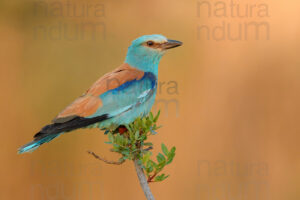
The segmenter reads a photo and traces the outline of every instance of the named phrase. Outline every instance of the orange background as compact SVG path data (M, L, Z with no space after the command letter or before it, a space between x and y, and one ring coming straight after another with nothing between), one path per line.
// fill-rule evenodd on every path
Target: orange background
M156 199L176 199L203 200L222 199L265 200L300 199L300 162L299 158L300 124L300 60L299 53L300 17L298 1L233 1L240 5L241 13L245 12L245 6L266 4L268 8L268 16L257 16L257 11L253 11L253 17L219 17L214 14L209 18L205 6L198 17L197 1L140 1L136 0L124 1L68 1L79 10L90 4L89 14L77 17L67 16L66 1L42 1L47 9L61 6L64 12L56 15L35 12L35 7L39 1L17 1L1 0L0 5L0 84L1 94L0 106L2 113L0 117L1 132L0 199L80 199L127 200L144 199L132 163L128 162L120 166L110 166L96 160L85 152L91 150L111 160L119 158L109 151L109 145L103 144L107 139L100 130L78 130L60 137L31 154L17 155L17 148L31 140L33 135L44 125L50 122L62 109L83 92L99 77L123 63L127 48L131 41L140 35L158 33L183 42L183 46L167 53L161 61L159 70L160 90L156 99L165 100L175 99L180 108L176 116L176 104L170 104L166 110L161 104L155 107L162 110L162 115L159 121L163 126L157 135L151 138L155 145L155 154L163 141L168 147L177 146L177 154L172 164L164 170L171 175L165 182L150 184ZM196 28L204 24L212 28L220 25L224 22L231 25L232 34L238 34L238 24L266 22L270 26L269 39L264 38L264 31L260 32L262 38L255 40L255 31L249 31L247 39L233 41L227 36L220 41L199 36ZM76 34L76 24L98 22L105 24L105 32L100 28L96 30L96 39L89 37L93 30L83 29L84 38L67 39L63 34ZM171 81L176 81L178 88L178 95L170 91ZM44 39L41 31L35 38L35 29L41 25L47 34ZM97 4L103 5L104 13L94 13ZM59 25L70 27L60 32L56 32ZM228 8L231 1L222 1ZM57 38L48 36L51 30ZM212 11L216 1L211 1Z

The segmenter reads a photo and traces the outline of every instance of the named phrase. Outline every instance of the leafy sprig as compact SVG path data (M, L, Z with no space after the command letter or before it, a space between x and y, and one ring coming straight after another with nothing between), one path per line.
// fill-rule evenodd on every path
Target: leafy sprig
M142 166L149 182L157 182L165 180L170 175L166 175L163 173L161 173L165 166L170 164L173 160L175 155L176 148L172 147L169 151L165 144L161 144L162 153L158 153L156 157L156 161L151 159L152 154L149 150L153 149L153 145L151 142L147 142L148 137L157 134L156 130L157 130L161 127L156 125L160 112L159 111L155 117L151 112L146 116L137 118L135 121L125 126L127 130L123 133L117 133L113 130L106 130L108 137L109 141L104 143L113 145L111 151L116 152L122 154L119 162L123 162L126 160L131 160L138 159L139 164Z

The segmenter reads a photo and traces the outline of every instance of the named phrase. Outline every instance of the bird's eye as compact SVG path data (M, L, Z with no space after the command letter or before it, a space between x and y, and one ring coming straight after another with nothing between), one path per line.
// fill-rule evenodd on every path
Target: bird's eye
M147 41L147 45L150 46L151 46L155 43L152 41Z

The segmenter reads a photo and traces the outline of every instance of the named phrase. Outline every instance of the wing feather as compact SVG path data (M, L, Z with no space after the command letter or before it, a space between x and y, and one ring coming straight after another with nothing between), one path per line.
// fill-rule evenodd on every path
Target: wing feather
M58 115L53 121L55 123L63 123L71 120L77 117L87 117L95 114L98 109L103 106L102 99L101 101L100 95L110 90L112 90L130 81L135 80L140 80L144 76L144 72L133 67L125 63L118 68L111 72L106 74L95 82L85 93L68 106L61 112Z

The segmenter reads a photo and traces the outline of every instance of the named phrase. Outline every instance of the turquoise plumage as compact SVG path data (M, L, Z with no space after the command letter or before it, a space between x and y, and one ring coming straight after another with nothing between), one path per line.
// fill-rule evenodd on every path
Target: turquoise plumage
M138 117L149 113L154 103L157 89L158 67L160 61L166 50L182 45L180 41L170 40L161 35L145 35L133 41L131 45L128 49L127 55L124 63L112 72L106 74L94 83L89 90L67 107L54 119L52 123L42 128L34 137L33 141L23 146L19 149L18 153L30 152L34 150L44 143L48 142L55 138L61 134L67 132L80 128L92 127L116 129L120 126L130 123Z

